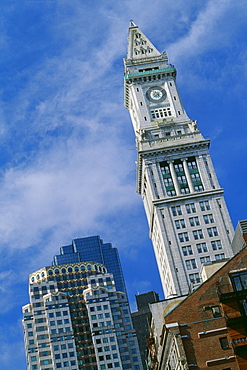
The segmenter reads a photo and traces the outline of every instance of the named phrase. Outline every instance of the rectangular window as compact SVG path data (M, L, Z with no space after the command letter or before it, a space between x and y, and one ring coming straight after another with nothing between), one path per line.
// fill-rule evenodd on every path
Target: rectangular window
M223 349L229 349L229 345L227 337L221 337L223 338L219 338L222 350Z
M196 211L195 204L193 203L189 203L191 204L187 204L185 205L187 213L190 214L191 213L195 213Z
M177 220L175 221L175 225L177 229L184 228L185 228L185 223L183 219L179 220Z
M209 237L218 236L218 232L216 227L212 227L214 228L209 228L207 229L208 233L208 235Z
M171 207L171 208L173 216L182 215L181 207L179 206L175 206Z
M201 210L201 211L210 210L210 206L209 201L203 201L199 202L199 203Z
M181 176L177 176L178 183L181 184L187 184L187 181L185 175L179 175Z
M216 254L215 257L216 260L224 259L225 258L225 254L223 253L219 254Z
M189 241L188 233L186 232L182 233L179 233L178 235L180 243L181 242L185 242Z
M244 270L243 272L240 272L233 274L230 275L231 279L233 283L234 290L239 291L247 289L247 274Z
M202 230L195 230L194 232L193 230L193 235L195 240L202 239L204 238Z
M193 253L191 246L185 246L187 247L182 247L182 251L184 256L190 255L194 254Z
M218 250L222 249L221 241L219 240L215 241L212 241L211 243L213 251L214 250Z
M194 273L196 274L189 274L189 278L191 282L191 283L195 284L196 283L200 283L200 278L199 273Z
M197 268L195 259L190 259L192 260L187 260L185 261L187 269L188 270L194 269Z
M201 224L200 223L198 217L192 217L190 218L189 219L190 224L193 228L193 226L197 226Z
M209 262L210 262L210 256L204 256L206 257L202 257L201 256L200 261L202 264Z
M161 108L157 109L153 109L150 111L151 113L152 118L155 119L160 118L164 118L172 115L170 108Z
M205 215L203 216L205 224L214 223L214 219L212 214L208 214L210 215Z

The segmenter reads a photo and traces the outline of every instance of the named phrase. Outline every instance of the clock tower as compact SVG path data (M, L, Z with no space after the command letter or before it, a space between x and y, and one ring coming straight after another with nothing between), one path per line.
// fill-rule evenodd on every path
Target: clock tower
M125 71L124 81L125 107L129 110L136 137L136 145L138 153L137 170L137 191L142 197L150 229L150 236L152 240L164 292L166 298L188 294L190 288L201 281L200 273L203 264L232 257L233 253L230 246L233 236L233 229L223 195L224 191L219 185L209 153L209 147L210 141L203 137L197 126L197 122L188 117L182 103L176 84L176 70L174 66L169 64L166 52L160 53L136 25L131 20L128 42L128 56L124 59Z

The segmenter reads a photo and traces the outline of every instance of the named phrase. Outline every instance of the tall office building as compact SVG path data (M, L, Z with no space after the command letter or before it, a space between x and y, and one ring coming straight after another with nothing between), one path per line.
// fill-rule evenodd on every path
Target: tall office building
M174 66L168 63L166 52L160 53L136 25L132 21L129 29L128 54L124 61L125 67L124 85L125 89L125 106L129 109L136 137L136 142L138 154L137 169L137 191L142 197L150 229L150 236L152 240L165 296L169 297L187 294L191 284L200 282L200 271L203 264L212 260L222 259L232 257L232 251L230 245L233 235L233 229L223 195L224 191L219 185L209 153L209 147L210 141L204 138L198 128L197 123L188 117L183 107L176 85L176 70Z
M79 262L45 267L29 275L29 287L30 303L23 307L23 324L28 370L52 370L61 369L74 370L83 369L87 370L124 369L138 370L142 368L140 355L135 331L132 324L130 311L126 294L116 290L113 274L109 273L103 264L96 262Z
M116 286L116 289L126 293L126 289L122 270L119 257L117 248L112 247L111 243L103 243L99 236L90 236L92 237L78 238L72 240L72 244L67 246L62 246L60 249L60 255L56 255L53 261L53 265L57 265L69 263L73 263L85 261L95 261L104 264L109 272L113 273Z

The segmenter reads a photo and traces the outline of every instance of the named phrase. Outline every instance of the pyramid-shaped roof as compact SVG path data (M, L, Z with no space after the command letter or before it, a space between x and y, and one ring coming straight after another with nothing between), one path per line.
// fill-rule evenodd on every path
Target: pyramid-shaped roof
M149 57L156 57L161 55L161 54L139 28L135 24L132 20L130 23L129 31L128 46L128 53L127 58L130 59L135 59L135 60L144 58Z

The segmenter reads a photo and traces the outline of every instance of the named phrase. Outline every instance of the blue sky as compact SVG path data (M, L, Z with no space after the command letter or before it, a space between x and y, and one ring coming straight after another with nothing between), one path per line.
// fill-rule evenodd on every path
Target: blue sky
M153 0L148 6L146 0L95 0L2 0L0 20L0 198L0 295L0 369L25 370L26 366L21 325L21 306L28 302L27 283L28 274L45 265L49 265L61 245L69 244L73 238L99 234L105 242L110 242L119 249L131 304L134 308L134 295L154 289L162 295L141 199L135 192L135 140L128 112L123 106L123 67L122 58L126 56L129 19L133 20L160 51L166 50L170 61L178 70L177 80L182 100L190 118L198 120L198 125L205 137L211 139L211 153L221 186L225 188L225 195L234 226L238 220L246 218L247 179L246 168L247 117L246 90L247 75L246 62L247 7L245 0L189 0Z

